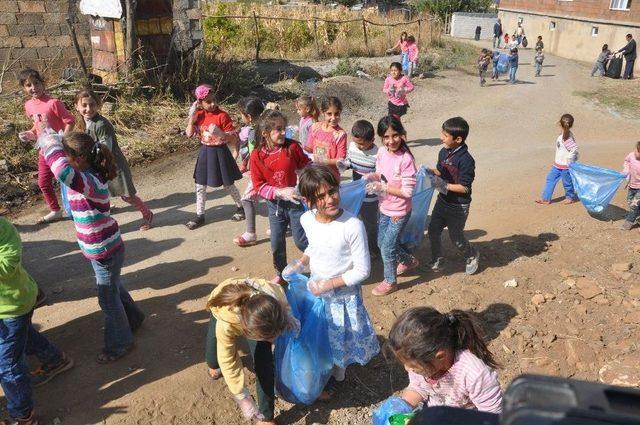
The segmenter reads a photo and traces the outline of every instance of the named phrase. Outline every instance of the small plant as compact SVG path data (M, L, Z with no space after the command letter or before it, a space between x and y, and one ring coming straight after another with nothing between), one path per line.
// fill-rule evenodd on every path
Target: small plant
M356 76L356 72L360 68L357 62L349 58L344 58L339 60L336 66L328 75L332 77L337 76Z

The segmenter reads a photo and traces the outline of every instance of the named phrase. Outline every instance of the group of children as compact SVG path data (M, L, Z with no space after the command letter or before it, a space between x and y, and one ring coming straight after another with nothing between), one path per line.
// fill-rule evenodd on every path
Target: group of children
M491 79L497 81L500 73L498 64L503 53L499 50L490 51L489 49L483 48L480 52L477 62L481 86L486 85L486 76L490 62L492 65L492 74ZM508 34L505 34L505 48L509 48L508 63L508 82L512 84L516 84L516 75L519 64L518 42L516 38L510 44L508 41ZM544 44L542 40L542 36L538 36L535 48L534 64L535 68L535 77L540 77L545 57L544 54Z
M414 36L410 35L406 32L402 32L398 42L388 51L395 51L400 48L401 56L401 72L405 74L409 78L413 77L414 73L417 69L418 63L419 50Z

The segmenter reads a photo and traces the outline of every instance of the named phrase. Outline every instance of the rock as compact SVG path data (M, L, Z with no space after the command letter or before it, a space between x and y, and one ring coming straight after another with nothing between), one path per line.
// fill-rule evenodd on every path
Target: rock
M617 277L622 280L624 281L628 281L629 280L634 276L633 273L629 272L619 272L621 273L616 273Z
M535 305L540 305L544 303L545 303L546 299L545 299L544 295L540 294L536 294L532 297L531 302Z
M608 299L606 297L602 296L597 296L599 297L595 298L595 302L600 305L609 305L610 303Z
M601 382L612 385L617 385L629 387L636 387L640 386L640 368L637 367L640 362L640 354L635 353L635 355L629 356L623 359L616 359L604 365L599 371L599 378Z
M517 279L511 279L503 283L503 286L506 288L514 288L518 287L518 282L515 280Z
M623 316L623 319L624 323L629 324L640 324L640 310L635 310L635 311L628 313Z
M583 298L588 299L594 298L596 296L601 294L602 290L595 281L585 277L583 277L576 280L576 285L578 292Z
M640 254L640 244L633 246L633 252L637 254Z
M1 160L0 161L0 171L2 171L7 172L9 169L8 165L7 160L3 159Z
M513 354L513 350L508 347L507 346L503 344L502 347L503 351L507 354Z
M550 335L546 335L543 339L544 344L548 346L552 344L557 338L558 337L554 334L548 334Z
M232 266L231 269L231 271L235 272L239 271L239 268L236 266Z
M555 295L551 293L545 293L544 296L545 300L550 301L548 300L553 300L555 299Z
M569 278L565 280L562 282L570 288L574 288L576 285L576 280L572 278Z
M634 284L628 289L628 293L630 297L638 299L640 299L640 284Z
M589 345L582 341L577 339L569 339L565 341L565 350L568 364L575 366L580 362L587 363L596 362L596 353Z
M59 417L55 417L52 421L52 424L54 425L58 425L62 424L62 422L60 418Z
M566 279L572 277L578 277L583 276L583 275L574 271L565 270L561 270L559 273L562 278Z
M612 270L615 272L625 272L629 271L633 267L632 263L616 263L612 265Z

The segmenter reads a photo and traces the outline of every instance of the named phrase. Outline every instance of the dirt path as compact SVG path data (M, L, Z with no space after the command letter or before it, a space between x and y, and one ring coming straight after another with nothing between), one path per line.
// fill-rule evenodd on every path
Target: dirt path
M477 77L453 71L419 82L406 120L411 147L419 163L433 165L438 151L440 126L445 119L459 114L471 123L470 147L478 167L467 234L482 250L481 273L470 277L462 274L463 266L446 240L448 267L443 275L417 274L399 279L405 289L383 300L369 297L370 284L382 278L378 264L363 293L381 337L385 337L395 316L408 307L427 303L441 309L460 308L476 310L485 322L492 349L504 366L500 379L505 384L522 371L538 371L595 380L605 364L614 362L605 378L610 381L626 364L639 365L637 341L640 335L638 311L640 255L638 230L622 234L617 223L591 219L581 205L540 207L534 204L553 159L558 118L567 111L576 117L575 132L583 161L617 169L638 138L640 125L597 108L572 92L592 89L599 81L589 78L586 66L549 56L541 78L534 78L530 50L522 52L517 86L491 82L481 89ZM135 351L124 360L106 367L96 365L93 358L101 345L102 318L97 304L90 264L79 254L70 221L58 223L42 230L30 224L44 211L43 204L17 219L25 243L25 265L49 295L50 305L37 310L33 321L75 359L76 368L35 392L38 409L48 424L59 418L63 424L176 424L197 423L240 424L240 417L222 381L212 382L206 376L203 348L207 318L203 306L212 284L231 276L272 276L264 207L258 222L260 244L241 250L230 241L245 225L228 220L234 209L220 190L209 195L206 226L191 233L182 225L195 211L192 174L196 152L161 161L147 168L134 170L139 191L156 213L156 227L145 233L138 233L139 215L128 208L116 212L126 241L127 257L123 278L149 318L137 336ZM403 386L404 374L379 356L366 368L350 368L343 393L331 404L298 408L279 402L282 423L366 424L371 406ZM386 108L379 82L342 78L329 84L330 90L341 94L351 113L344 118L346 129L357 116L377 120ZM609 211L610 218L620 219L625 203L621 189ZM629 275L611 273L612 263L636 263ZM537 291L546 296L545 302L535 306L530 300ZM417 255L425 262L429 256L428 244L424 242ZM518 288L504 288L503 281L516 278Z

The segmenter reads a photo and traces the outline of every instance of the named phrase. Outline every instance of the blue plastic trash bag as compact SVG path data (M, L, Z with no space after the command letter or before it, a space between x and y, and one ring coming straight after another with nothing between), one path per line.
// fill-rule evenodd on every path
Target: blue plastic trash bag
M340 184L340 195L341 199L340 203L340 207L356 216L358 215L366 195L366 191L365 188L367 181L362 179L351 182Z
M498 59L497 67L498 73L503 74L507 72L509 68L509 55L505 54L506 53L501 53Z
M431 186L431 182L428 176L428 171L423 165L418 171L416 175L416 184L412 201L412 209L410 217L400 237L400 243L408 247L414 247L419 245L424 235L424 231L432 197L435 189Z
M399 396L391 396L382 402L372 414L372 425L389 425L389 418L394 415L398 414L411 413L413 410L409 404Z
M61 183L60 186L61 194L61 198L64 210L69 218L72 218L71 208L69 202L67 190L67 186Z
M316 297L308 291L307 286L308 278L299 274L294 274L289 279L287 298L293 314L301 322L301 328L297 337L291 331L286 332L276 339L274 351L276 375L276 388L281 396L286 400L293 403L310 405L316 401L332 374L333 362L326 319L324 299L320 297Z
M297 132L297 128L294 126L287 126L285 129L285 137L289 139L295 139Z
M407 53L402 53L401 60L401 64L403 73L407 74L409 70L409 63L410 65L409 54Z
M596 213L601 213L609 204L623 180L626 179L624 175L616 171L608 169L580 163L571 163L569 169L570 175L577 194L581 202L589 212Z

